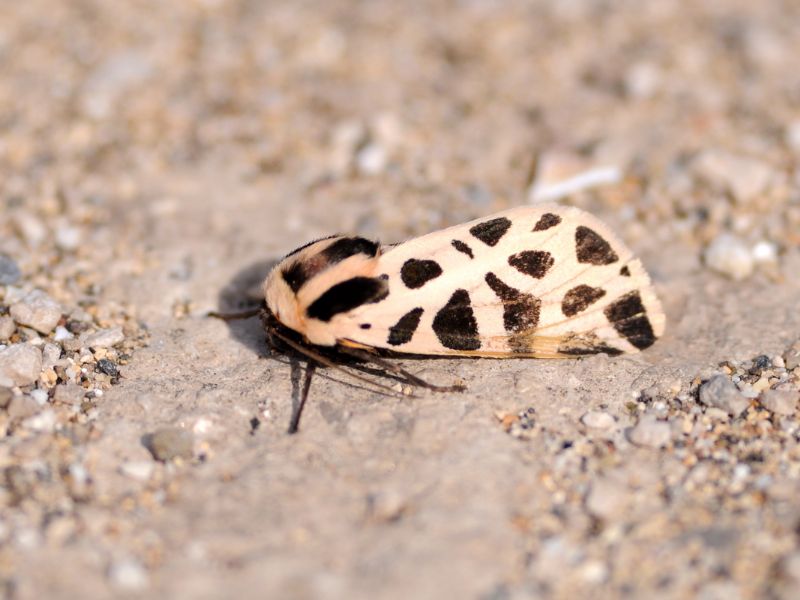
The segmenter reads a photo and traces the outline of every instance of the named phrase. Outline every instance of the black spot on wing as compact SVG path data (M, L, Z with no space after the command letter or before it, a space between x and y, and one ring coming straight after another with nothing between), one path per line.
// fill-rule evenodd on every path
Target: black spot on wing
M432 329L443 346L450 349L467 351L480 349L481 344L478 333L478 327L468 292L463 289L457 289L452 295L446 304L438 311L433 320Z
M607 292L600 288L596 288L583 284L571 289L566 293L562 302L562 311L565 316L571 317L583 311L589 306L604 296Z
M524 251L513 255L508 258L508 263L513 267L519 271L534 278L541 279L549 270L554 265L554 260L551 254L546 251Z
M625 266L624 265L620 270L620 274L621 276L630 277L631 275L629 268L626 264Z
M358 326L363 330L367 330L371 329L371 324L369 323L363 323Z
M546 230L557 225L562 221L561 217L555 214L551 213L545 213L539 220L533 228L533 232Z
M506 284L490 271L485 277L486 282L502 302L504 307L504 329L511 333L517 333L535 328L538 324L540 314L541 300L530 294L524 293Z
M473 252L469 245L459 240L454 239L451 243L454 248L458 251L467 255L471 259L475 258Z
M422 307L417 307L403 315L389 330L389 335L387 340L388 344L396 346L407 343L411 340L419 324L422 315L424 311Z
M421 260L412 258L407 260L403 265L401 269L401 279L406 286L411 289L416 289L421 287L431 280L441 275L443 271L439 264L432 260Z
M354 237L344 237L337 240L320 252L301 261L295 262L283 270L281 274L284 280L293 292L297 293L306 282L331 266L357 254L363 254L369 257L376 257L379 247L377 243L364 238ZM292 252L289 257L316 242L312 242Z
M501 217L480 223L470 228L469 232L478 239L489 246L495 246L508 230L511 226L511 222L508 218Z
M578 226L575 233L576 251L578 262L596 265L606 265L614 263L619 259L617 255L606 240L593 230L584 226Z
M365 277L353 277L331 287L316 299L308 308L306 312L307 316L328 323L335 315L350 311L364 304L378 302L386 298L389 293L387 279L381 277L377 278Z
M604 311L606 316L619 334L629 341L632 345L639 349L644 349L650 346L655 342L656 338L642 302L638 291L633 291L623 296L608 306Z

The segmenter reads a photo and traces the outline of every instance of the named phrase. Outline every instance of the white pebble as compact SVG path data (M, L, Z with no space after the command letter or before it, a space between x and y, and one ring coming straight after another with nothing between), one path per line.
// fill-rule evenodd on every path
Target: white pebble
M68 330L62 326L57 326L55 330L55 335L54 333L53 339L58 342L73 338L75 336Z
M754 270L754 258L749 249L739 238L727 233L723 233L716 237L705 250L704 259L707 266L714 270L735 280L742 280L749 276Z
M30 396L41 406L47 404L48 400L48 391L41 389L35 389L30 392Z
M669 423L657 420L654 416L648 415L641 418L635 427L630 430L628 436L630 441L636 445L656 448L666 446L669 442L671 438L671 429Z
M109 579L114 586L120 589L128 591L134 591L141 590L148 585L148 575L145 569L138 560L130 558L113 563L109 570Z
M613 416L605 412L599 411L590 411L581 416L581 422L588 427L598 429L608 429L614 426L615 420Z
M758 263L773 263L777 262L778 254L777 246L771 242L762 240L754 245L751 252L754 260Z
M154 463L151 461L130 461L120 465L120 473L132 479L140 481L146 481L150 479L154 469Z

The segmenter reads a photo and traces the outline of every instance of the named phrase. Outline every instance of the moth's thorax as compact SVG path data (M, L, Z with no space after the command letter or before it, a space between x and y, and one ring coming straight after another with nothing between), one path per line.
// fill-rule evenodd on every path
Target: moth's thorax
M332 321L347 317L341 314L329 315L325 310L327 304L338 299L329 297L339 284L362 278L374 279L378 261L379 247L377 243L361 238L336 236L314 242L291 253L275 266L266 279L263 288L267 306L277 320L287 327L301 334L312 344L331 346L338 342L331 326Z

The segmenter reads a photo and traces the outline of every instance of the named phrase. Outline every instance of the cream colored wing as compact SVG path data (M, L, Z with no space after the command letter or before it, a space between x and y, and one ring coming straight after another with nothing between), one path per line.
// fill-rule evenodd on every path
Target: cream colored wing
M363 304L332 322L338 340L408 353L496 356L571 356L601 352L616 354L648 348L663 332L666 319L643 266L605 224L586 212L571 207L542 205L517 208L420 237L387 249L378 258L376 276L388 276L388 295L378 302Z

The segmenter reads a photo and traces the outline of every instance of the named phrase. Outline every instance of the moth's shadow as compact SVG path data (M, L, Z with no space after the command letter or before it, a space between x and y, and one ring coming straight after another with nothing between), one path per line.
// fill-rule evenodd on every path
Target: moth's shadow
M227 284L219 290L217 301L217 313L232 313L243 312L261 306L264 300L262 285L268 273L280 260L270 259L253 263L237 272ZM227 320L226 322L233 338L260 356L264 356L268 354L263 327L260 319L256 318Z

